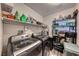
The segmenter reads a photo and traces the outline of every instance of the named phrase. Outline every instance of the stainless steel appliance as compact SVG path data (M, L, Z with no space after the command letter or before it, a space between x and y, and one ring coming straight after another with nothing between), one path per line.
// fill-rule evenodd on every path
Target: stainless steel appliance
M12 56L12 55L17 56L31 56L42 55L41 50L42 50L41 47L41 43L43 43L39 40L35 38L28 37L27 35L14 35L16 36L11 36L8 41L7 50L7 55Z
M47 45L49 41L48 40L49 36L47 35L34 35L33 37L38 39L42 41L42 56L47 56L48 54L48 50L49 50L47 46Z

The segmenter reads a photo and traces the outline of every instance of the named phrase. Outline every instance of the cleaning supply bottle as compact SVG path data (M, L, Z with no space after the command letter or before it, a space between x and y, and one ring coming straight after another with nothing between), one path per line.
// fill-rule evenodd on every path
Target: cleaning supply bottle
M18 11L16 11L15 16L15 20L19 21L19 15Z
M22 23L26 23L27 19L27 18L23 13L22 16L21 15L20 20Z

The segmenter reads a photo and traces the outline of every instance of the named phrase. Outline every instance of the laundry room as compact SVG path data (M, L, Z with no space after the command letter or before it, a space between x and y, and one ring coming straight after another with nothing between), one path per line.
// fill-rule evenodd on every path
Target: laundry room
M78 21L79 17L79 3L0 3L0 56L79 56L79 39L78 41L79 35L79 19Z

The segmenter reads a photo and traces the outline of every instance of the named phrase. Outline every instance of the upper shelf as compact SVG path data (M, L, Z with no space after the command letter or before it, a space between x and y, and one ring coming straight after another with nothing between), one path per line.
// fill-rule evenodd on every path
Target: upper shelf
M29 25L39 27L43 27L41 25L28 23L23 23L20 21L12 20L8 20L8 18L4 19L6 18L3 18L2 21L4 24L10 24L19 25L23 25L24 26Z

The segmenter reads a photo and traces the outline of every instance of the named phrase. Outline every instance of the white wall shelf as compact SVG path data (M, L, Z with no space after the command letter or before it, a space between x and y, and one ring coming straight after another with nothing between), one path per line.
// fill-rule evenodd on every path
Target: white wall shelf
M12 20L8 20L8 18L3 18L2 21L4 24L10 24L17 25L21 25L25 26L29 25L37 27L43 27L41 25L28 23L27 21L27 23L23 23L20 21Z

